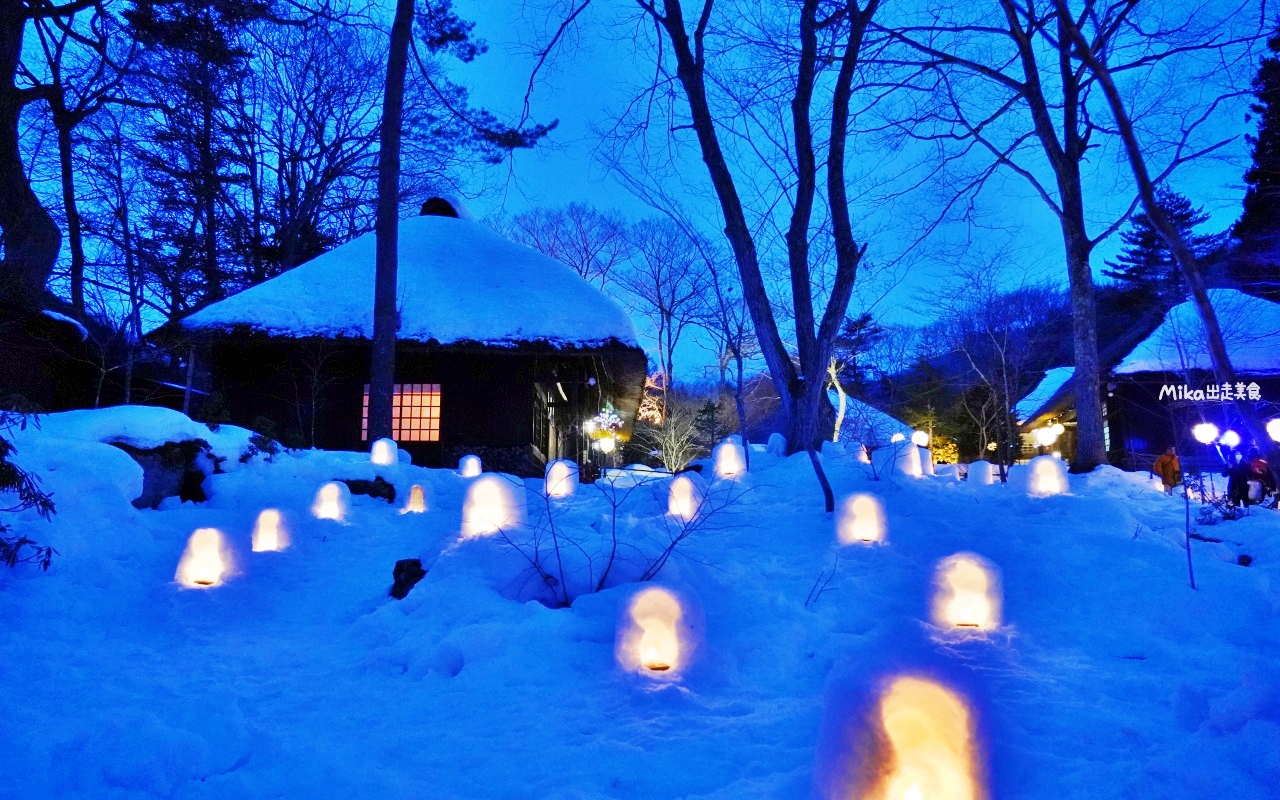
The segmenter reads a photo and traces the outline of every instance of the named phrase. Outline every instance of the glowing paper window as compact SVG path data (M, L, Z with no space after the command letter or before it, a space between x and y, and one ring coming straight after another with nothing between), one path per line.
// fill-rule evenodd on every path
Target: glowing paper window
M440 384L393 384L392 429L392 439L398 442L439 442L440 430ZM366 384L364 388L362 420L362 440L368 441L369 395L370 386Z

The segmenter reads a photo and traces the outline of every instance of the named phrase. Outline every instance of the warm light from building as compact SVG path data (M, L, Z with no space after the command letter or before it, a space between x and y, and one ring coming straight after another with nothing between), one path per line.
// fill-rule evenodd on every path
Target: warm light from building
M280 551L288 546L287 536L282 525L282 514L276 509L265 509L258 515L252 537L252 552Z
M1060 436L1066 431L1065 426L1061 423L1056 423L1051 426L1051 429L1056 436Z
M1035 440L1038 445L1042 447L1050 447L1056 442L1059 434L1055 431L1053 427L1037 428L1033 434Z
M227 570L229 558L224 548L222 534L214 528L200 528L192 533L179 563L175 578L182 585L193 588L214 586L220 584Z
M881 776L862 800L978 800L983 796L980 788L978 760L973 723L966 705L960 697L935 682L911 677L895 679L880 700L879 721L883 731L884 752Z

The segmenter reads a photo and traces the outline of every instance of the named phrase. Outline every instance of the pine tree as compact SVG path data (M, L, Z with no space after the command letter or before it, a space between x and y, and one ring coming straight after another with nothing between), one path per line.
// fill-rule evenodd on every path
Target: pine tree
M233 111L238 86L249 74L251 54L244 41L247 28L268 15L271 5L261 0L142 0L124 14L130 30L143 48L137 82L146 99L163 109L151 137L153 144L139 149L147 179L159 192L159 204L146 222L154 233L145 256L170 291L171 312L181 313L192 305L216 301L238 288L224 257L230 248L229 230L236 213L230 206L231 187L249 180L235 140L243 135L241 120Z
M1258 121L1257 135L1247 135L1246 140L1253 148L1251 165L1243 177L1248 187L1243 203L1244 211L1233 230L1234 237L1246 242L1280 234L1280 57L1280 31L1268 41L1268 48L1274 56L1264 59L1252 83L1252 91L1257 101L1250 105L1250 115L1245 116L1248 122L1256 114Z
M1104 275L1167 306L1171 306L1185 299L1187 291L1182 271L1146 213L1140 213L1133 218L1128 229L1120 235L1125 247L1114 261L1105 262L1109 268L1103 270ZM1201 235L1194 233L1194 228L1209 220L1209 215L1200 208L1194 208L1186 196L1161 185L1156 192L1157 202L1198 258L1202 258L1217 249L1222 243L1222 235Z
M1253 149L1251 165L1244 175L1247 188L1243 203L1243 214L1231 232L1241 245L1229 264L1230 275L1247 291L1280 301L1280 258L1273 253L1280 240L1280 31L1267 42L1273 56L1263 60L1251 86L1256 101L1250 105L1249 120L1256 116L1258 122L1257 135L1247 135L1246 139Z

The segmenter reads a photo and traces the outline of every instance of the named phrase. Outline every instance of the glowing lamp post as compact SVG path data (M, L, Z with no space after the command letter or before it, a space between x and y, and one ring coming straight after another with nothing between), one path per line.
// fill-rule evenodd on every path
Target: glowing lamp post
M697 514L703 498L702 486L689 472L675 476L670 485L668 503L668 512L670 516L687 521L692 520Z
M260 552L279 551L285 549L288 545L288 537L282 525L282 514L276 509L265 509L258 515L252 537L252 552Z
M1276 418L1269 421L1266 425L1266 431L1269 437L1275 442L1280 443L1280 418Z
M1241 441L1239 434L1231 430L1227 430L1222 435L1219 441L1220 444L1228 448L1235 448L1239 446Z
M552 461L547 465L544 475L545 492L548 497L558 499L572 496L576 491L579 479L579 468L573 461L560 459Z
M472 455L464 455L459 461L458 470L460 475L465 478L473 478L478 476L483 472L481 460L478 456Z
M623 666L645 674L660 673L673 674L682 666L682 646L678 626L683 614L679 601L672 593L660 588L652 587L639 592L631 601L624 629L619 639L618 657Z
M846 498L842 505L837 525L837 537L840 544L871 543L881 543L885 541L885 517L882 504L876 496L868 494L855 494Z
M375 441L371 448L371 455L370 459L373 464L380 466L392 466L398 464L398 447L394 440L387 438L383 438Z
M1202 444L1212 444L1218 437L1219 431L1217 427L1211 423L1203 422L1192 427L1192 434L1195 439Z
M1050 455L1042 455L1032 459L1029 465L1030 471L1028 490L1033 496L1042 497L1065 493L1068 489L1066 466L1060 458Z
M421 485L415 484L411 486L408 499L401 513L424 513L427 509L426 497L424 488Z
M744 447L735 439L728 439L718 444L713 448L712 457L715 478L726 478L735 479L743 475L747 471Z
M978 800L985 796L980 783L980 772L974 727L967 705L960 697L937 683L919 678L903 677L893 681L881 697L879 708L879 722L882 728L883 766L878 772L880 776L862 800Z
M340 482L330 482L321 487L317 494L312 507L313 515L319 519L329 519L339 521L344 520L350 497L350 490L346 485Z
M182 555L174 579L188 587L207 587L220 584L229 566L229 554L225 549L221 532L212 528L200 528L193 532Z
M518 526L524 522L523 486L500 475L490 473L477 478L467 489L462 512L462 537L471 538L489 535Z
M1000 626L1002 598L998 569L988 561L973 553L959 553L940 562L935 573L932 615L934 624L943 629L963 628L984 632L992 631Z

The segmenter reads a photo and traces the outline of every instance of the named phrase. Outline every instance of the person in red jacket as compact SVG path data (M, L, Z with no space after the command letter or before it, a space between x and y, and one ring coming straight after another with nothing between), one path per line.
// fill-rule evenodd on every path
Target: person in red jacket
M1249 493L1246 500L1246 505L1260 503L1276 489L1275 482L1268 463L1262 456L1259 448L1253 447L1249 451L1244 463L1247 467L1248 471L1246 478L1247 483L1251 484L1255 482L1261 485L1258 490L1254 491L1253 487L1249 485Z

